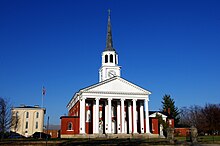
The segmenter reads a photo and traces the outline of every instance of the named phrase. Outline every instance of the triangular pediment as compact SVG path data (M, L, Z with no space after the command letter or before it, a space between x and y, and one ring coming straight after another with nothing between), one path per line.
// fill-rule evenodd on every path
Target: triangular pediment
M157 116L158 115L163 117L164 118L168 117L167 116L159 112L157 112L150 114L149 117L153 117L153 118Z
M99 83L86 88L81 90L81 92L104 92L113 93L134 94L144 94L146 95L151 94L150 92L128 81L120 77L114 77Z

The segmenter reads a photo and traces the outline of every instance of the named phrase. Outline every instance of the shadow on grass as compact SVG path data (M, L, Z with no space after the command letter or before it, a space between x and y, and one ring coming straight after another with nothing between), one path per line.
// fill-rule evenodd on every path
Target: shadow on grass
M116 138L114 139L70 139L65 142L59 145L62 146L70 146L75 145L79 146L99 145L108 145L127 146L131 146L136 145L134 146L143 145L156 145L163 144L161 145L168 144L168 141L164 139L129 139L131 138L124 139L120 139Z

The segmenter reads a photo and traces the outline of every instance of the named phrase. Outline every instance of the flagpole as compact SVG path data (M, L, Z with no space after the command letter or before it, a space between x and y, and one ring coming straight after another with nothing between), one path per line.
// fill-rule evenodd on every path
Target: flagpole
M44 88L44 86L42 86L42 101L41 106L43 109L43 100L44 92L43 94L44 90L43 92Z
M44 104L43 106L43 99L46 93L46 90L44 86L42 86L42 105L41 105L43 109Z

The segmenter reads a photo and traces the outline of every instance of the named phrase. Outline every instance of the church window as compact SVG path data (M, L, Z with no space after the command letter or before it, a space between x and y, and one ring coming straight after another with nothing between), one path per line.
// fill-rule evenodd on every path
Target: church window
M111 53L110 58L110 62L113 63L113 55Z
M108 61L108 55L105 55L105 63L109 62Z
M72 123L70 121L68 124L68 129L66 130L72 130Z
M116 117L116 109L113 105L112 108L112 117Z
M88 110L86 112L86 122L91 122L91 112L92 111Z
M117 64L117 58L115 54L115 64Z
M102 111L99 111L99 118L102 118Z

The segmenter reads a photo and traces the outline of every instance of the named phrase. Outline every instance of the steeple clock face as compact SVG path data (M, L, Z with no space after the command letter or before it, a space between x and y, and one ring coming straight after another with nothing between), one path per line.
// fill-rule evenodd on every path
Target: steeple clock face
M114 70L110 70L109 72L108 70L108 77L112 77L116 76L116 72Z

